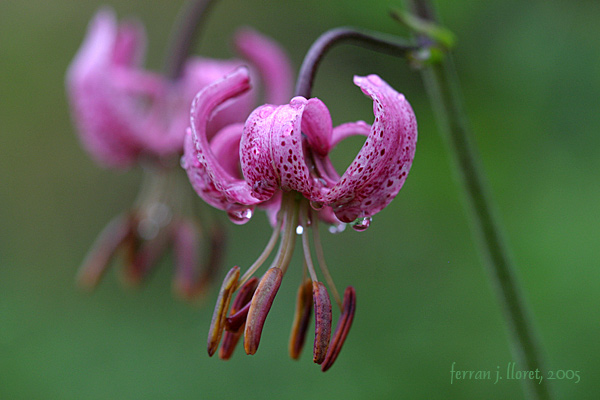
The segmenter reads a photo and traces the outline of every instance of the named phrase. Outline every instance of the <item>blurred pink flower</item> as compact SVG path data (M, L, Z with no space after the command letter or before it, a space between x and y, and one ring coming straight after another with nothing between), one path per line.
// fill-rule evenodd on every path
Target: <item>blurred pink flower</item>
M198 57L190 57L182 67L180 75L175 78L144 70L142 66L146 37L141 23L130 21L118 24L113 10L101 9L90 23L86 37L67 73L66 82L74 120L82 143L95 160L107 167L126 167L138 163L144 168L145 175L138 199L131 210L113 220L100 235L79 271L78 282L91 289L96 286L115 254L123 248L126 253L126 280L138 284L169 247L173 248L177 267L174 285L179 294L188 298L201 294L219 266L224 237L221 227L214 223L206 230L191 216L190 206L186 199L189 194L189 186L180 176L179 163L192 100L198 91L244 64L242 60L216 60ZM283 101L291 91L291 67L284 53L274 42L251 30L244 30L235 37L236 50L249 61L253 74L262 77L266 101ZM256 91L250 91L212 112L206 125L208 139L224 126L243 121L255 103ZM199 247L203 241L207 251L203 270L198 270L202 251Z

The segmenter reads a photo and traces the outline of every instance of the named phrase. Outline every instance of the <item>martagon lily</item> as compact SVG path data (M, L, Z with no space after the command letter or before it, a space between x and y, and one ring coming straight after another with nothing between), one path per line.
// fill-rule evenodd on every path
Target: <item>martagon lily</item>
M225 278L216 305L208 337L208 352L212 357L224 337L219 356L224 359L231 357L237 342L243 335L246 354L257 352L264 323L288 267L298 234L302 236L305 265L309 275L300 286L289 346L290 357L297 359L304 344L312 309L315 315L315 332L313 359L325 371L330 368L340 352L353 320L356 304L356 295L353 287L347 287L342 299L338 293L325 263L319 236L318 221L323 220L337 232L349 222L358 231L368 228L372 216L387 206L402 188L413 161L417 137L417 125L413 110L403 96L376 75L354 78L354 83L373 101L374 123L370 125L362 121L347 123L334 127L327 106L317 98L294 97L286 104L266 104L255 109L243 124L230 125L221 130L209 142L208 127L212 113L223 104L242 95L251 88L248 69L240 68L223 79L203 89L194 100L191 111L190 127L185 141L182 162L192 185L200 197L213 206L226 211L235 223L247 223L256 207L265 209L269 214L274 231L265 249L253 265L241 277L239 267L232 268ZM341 140L354 135L366 136L365 143L354 160L343 174L336 173L328 154ZM318 278L312 259L309 231L312 231L313 244L319 267L341 311L339 322L331 338L332 310L327 288ZM253 276L273 250L280 236L280 245L270 267L260 279Z
M144 180L137 200L132 209L112 221L99 236L79 271L78 282L89 289L96 286L116 252L123 248L126 252L126 280L138 284L170 244L174 248L177 267L174 286L178 294L190 298L203 293L218 266L224 238L222 228L216 223L203 231L197 219L190 216L189 186L178 167L189 117L190 104L198 91L246 63L241 60L218 60L199 57L188 58L173 77L142 69L146 38L142 24L135 21L118 22L113 11L106 8L99 11L90 23L86 37L67 72L66 83L74 121L82 144L93 158L104 167L123 168L138 164L144 169ZM247 30L236 35L235 44L239 53L247 59L255 74L263 79L267 101L279 102L289 95L291 68L284 53L275 43L253 31ZM216 111L208 124L206 135L211 137L224 126L243 121L255 103L256 91L250 91ZM209 235L205 268L198 270L200 253L198 244L207 230Z

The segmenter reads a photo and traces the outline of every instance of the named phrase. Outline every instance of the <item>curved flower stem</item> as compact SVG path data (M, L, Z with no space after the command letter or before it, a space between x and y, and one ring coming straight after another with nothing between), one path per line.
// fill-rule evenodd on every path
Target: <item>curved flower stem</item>
M515 271L515 266L510 258L495 215L476 151L470 142L470 133L459 95L459 84L451 56L448 53L443 61L422 69L422 73L430 99L434 106L440 129L443 131L454 156L454 161L461 179L469 208L473 228L479 241L480 249L488 267L489 275L503 309L508 328L514 356L523 369L531 371L539 370L544 372L540 346L525 299L521 291ZM523 380L532 399L551 399L549 383L544 378L541 382L534 380ZM430 2L426 0L410 0L411 5L418 16L428 21L435 21L435 16Z
M312 88L317 69L321 61L327 52L335 45L342 42L350 42L371 49L396 56L404 56L410 51L416 50L418 47L413 43L406 41L402 41L396 37L387 35L377 32L371 32L350 27L342 27L329 30L323 34L316 40L308 51L304 59L299 73L294 95L310 98L311 94Z
M203 21L215 0L189 0L188 4L180 10L173 28L167 48L163 70L166 76L172 79L178 78L181 72L184 63L191 49L195 42L197 30L203 25Z

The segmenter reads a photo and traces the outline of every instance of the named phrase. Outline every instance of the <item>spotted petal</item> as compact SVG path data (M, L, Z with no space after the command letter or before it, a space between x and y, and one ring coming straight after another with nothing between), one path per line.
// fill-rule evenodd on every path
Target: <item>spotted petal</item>
M321 200L320 193L323 185L311 171L305 159L303 133L319 152L327 153L331 136L331 121L327 108L320 100L315 98L309 100L299 96L292 99L289 104L280 106L266 105L257 108L246 121L240 147L240 152L242 171L255 196L263 200L268 199L278 189L285 191L295 190L316 201Z
M360 217L370 217L385 208L397 194L401 188L411 167L414 156L417 137L417 128L416 119L412 109L404 97L376 75L365 77L355 77L354 82L365 94L373 99L375 119L364 145L354 160L339 180L325 196L325 203L331 206L339 219L344 222L350 222Z
M241 67L223 79L208 86L197 95L192 105L190 122L191 128L186 139L183 162L183 166L187 170L188 176L197 193L206 201L213 206L227 211L231 214L242 213L260 201L252 196L250 188L246 182L231 174L231 162L227 161L222 164L215 155L209 143L207 135L207 125L214 110L223 103L245 92L250 89L248 69ZM238 128L227 127L223 130L225 135L232 135L231 129L241 129L241 124ZM229 154L229 157L236 157L236 154ZM220 140L216 136L214 140Z

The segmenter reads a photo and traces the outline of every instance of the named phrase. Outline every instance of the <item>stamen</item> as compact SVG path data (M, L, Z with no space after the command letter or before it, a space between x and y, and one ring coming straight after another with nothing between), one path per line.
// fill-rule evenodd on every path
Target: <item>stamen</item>
M171 232L167 232L163 229L152 239L144 242L140 249L136 253L132 261L127 264L124 277L128 284L138 285L148 274L151 269L158 261L163 254L171 238Z
M240 309L235 312L231 312L229 317L227 317L225 323L225 327L226 331L232 332L236 332L241 326L245 324L250 307L251 303L248 302Z
M239 340L243 333L242 326L246 323L247 312L241 320L241 324L234 329L229 320L240 311L250 305L251 300L258 284L258 279L254 276L245 284L240 289L232 305L230 313L230 317L227 318L225 324L226 331L224 332L223 343L219 351L219 357L224 360L229 359L232 355Z
M262 278L253 296L246 323L244 335L244 347L247 354L252 355L256 353L259 345L263 327L267 316L281 283L283 273L280 268L270 268Z
M356 307L356 294L354 288L350 286L346 290L344 295L343 310L339 320L326 356L321 368L324 373L326 371L332 366L339 354L347 336L353 321Z
M305 231L302 235L302 241L304 253L305 261L311 278L313 282L318 282L316 272L312 260L310 252L310 248L308 235L308 231Z
M318 218L315 218L313 222L313 241L317 258L318 263L321 270L337 304L341 311L342 309L342 303L341 298L332 278L326 264L323 250L320 238L318 223Z
M308 230L304 230L302 236L302 241L304 253L305 263L308 269L311 278L313 282L318 282L317 276L311 256L308 234ZM302 215L304 221L308 221L310 209L305 201L302 206Z
M325 360L330 340L332 317L332 310L329 295L324 285L320 282L313 282L313 296L315 315L315 336L313 354L313 361L318 364L320 364Z
M298 289L296 307L294 319L289 344L289 351L292 359L298 359L303 348L312 312L313 302L312 283L310 279L305 279L303 283Z
M238 284L238 288L239 287L248 281L257 270L259 269L269 256L273 250L276 242L279 237L282 216L280 211L277 221L277 226L275 227L267 245L261 254L258 258L243 275Z
M131 234L135 222L133 217L125 215L120 215L109 223L99 235L84 261L79 269L76 280L80 286L89 289L93 289L98 283L108 267L111 260L115 253Z
M212 356L216 350L219 344L225 325L225 320L230 301L239 278L239 273L240 269L236 266L231 269L226 276L221 287L213 315L208 336L208 352L209 356Z

